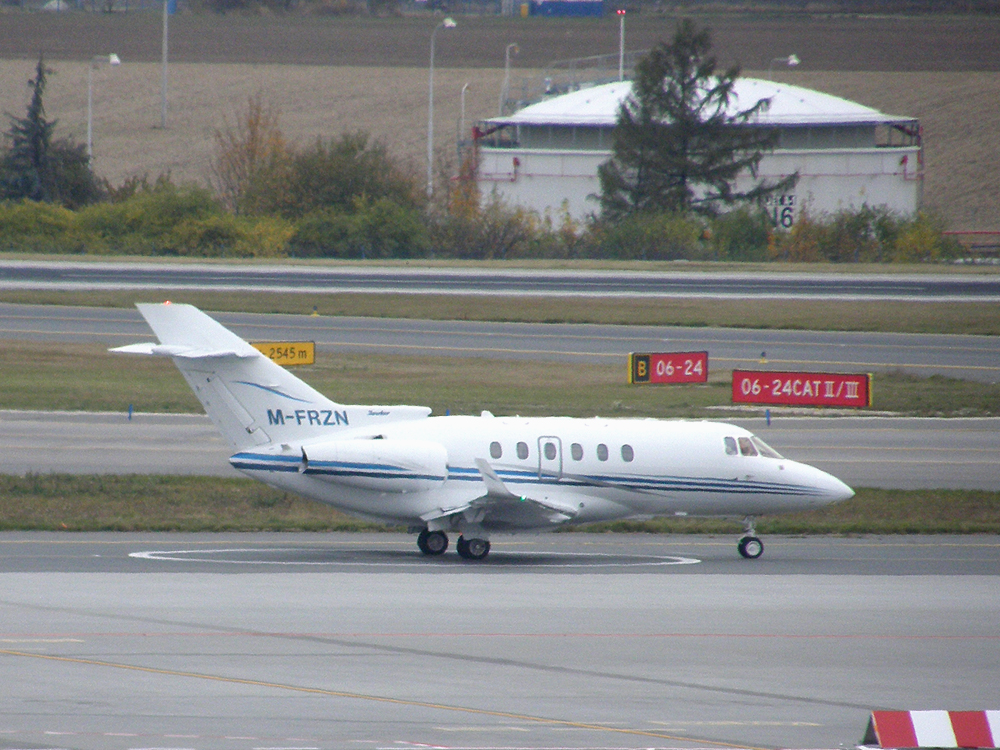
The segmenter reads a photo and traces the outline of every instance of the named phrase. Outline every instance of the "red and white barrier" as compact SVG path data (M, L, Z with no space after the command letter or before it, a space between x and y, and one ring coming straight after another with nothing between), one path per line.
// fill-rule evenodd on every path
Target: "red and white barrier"
M873 711L862 744L864 746L887 748L1000 748L1000 711L956 711L931 710L927 711Z

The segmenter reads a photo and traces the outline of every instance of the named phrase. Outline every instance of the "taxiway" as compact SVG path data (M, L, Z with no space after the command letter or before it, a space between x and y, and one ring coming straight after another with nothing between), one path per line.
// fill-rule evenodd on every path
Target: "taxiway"
M454 554L431 560L418 555L412 537L393 535L81 535L0 533L0 659L4 688L0 697L0 748L253 750L351 748L838 748L858 742L872 708L958 708L1000 705L999 550L996 537L923 537L817 540L769 538L767 554L756 562L738 558L731 539L564 534L501 540L485 565L462 564Z

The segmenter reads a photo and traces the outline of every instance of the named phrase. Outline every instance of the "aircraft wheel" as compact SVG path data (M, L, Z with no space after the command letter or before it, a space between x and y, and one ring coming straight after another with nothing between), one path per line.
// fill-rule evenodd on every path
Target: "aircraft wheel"
M424 555L435 556L443 554L448 549L448 537L443 531L430 531L425 529L420 532L417 543L420 550Z
M487 540L475 538L467 540L463 537L459 537L456 546L457 553L464 559L473 560L482 560L488 555L490 548L490 542Z
M738 547L739 554L746 559L757 559L763 554L763 544L760 539L755 536L745 536L739 540Z

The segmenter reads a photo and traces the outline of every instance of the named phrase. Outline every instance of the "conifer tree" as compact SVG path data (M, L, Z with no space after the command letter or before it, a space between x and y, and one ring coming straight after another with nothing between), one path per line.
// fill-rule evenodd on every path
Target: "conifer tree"
M27 82L32 93L25 117L19 118L8 115L12 125L5 135L10 147L0 156L0 199L57 202L73 209L99 198L100 189L91 169L83 146L67 140L52 141L57 121L49 121L45 114L43 97L49 71L40 55L36 68L35 77Z
M599 168L602 216L613 221L635 213L666 211L684 214L695 213L710 215L735 204L755 201L796 184L797 174L775 183L756 182L750 189L739 192L736 187L736 176L746 172L756 181L760 159L777 144L778 131L755 125L755 118L769 107L769 99L761 99L745 110L731 111L735 83L741 71L737 65L718 73L716 57L710 55L711 43L709 30L699 30L687 18L679 23L671 43L661 42L637 63L631 93L620 107L613 136L613 157Z

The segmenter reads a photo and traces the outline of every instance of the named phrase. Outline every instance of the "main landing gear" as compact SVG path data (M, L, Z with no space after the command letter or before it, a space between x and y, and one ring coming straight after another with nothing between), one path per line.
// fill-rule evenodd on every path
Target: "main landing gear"
M419 548L422 553L429 556L435 556L443 554L447 550L449 541L447 535L442 531L430 531L424 528L419 534L417 542Z
M763 542L755 535L754 522L753 517L747 517L744 521L744 536L739 540L737 548L739 553L743 558L750 559L757 559L763 554Z
M460 536L457 542L456 547L459 556L468 560L482 560L487 556L490 550L490 542L484 539L474 538L466 540L464 536Z
M422 553L429 556L441 555L447 550L449 542L447 534L442 531L430 531L424 528L418 535L417 545ZM490 542L485 539L477 538L467 539L463 536L459 536L456 545L456 550L459 556L468 560L481 560L487 557L490 550Z

